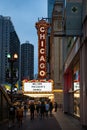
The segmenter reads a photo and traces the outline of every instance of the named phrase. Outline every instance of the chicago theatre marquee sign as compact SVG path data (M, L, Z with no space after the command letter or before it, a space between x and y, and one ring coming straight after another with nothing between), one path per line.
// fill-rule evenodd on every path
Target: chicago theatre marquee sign
M47 31L50 25L51 24L49 24L44 20L43 19L41 20L40 21L36 23L36 25L38 36L38 78L41 79L45 79L46 77L46 68L47 70L46 65L46 41Z

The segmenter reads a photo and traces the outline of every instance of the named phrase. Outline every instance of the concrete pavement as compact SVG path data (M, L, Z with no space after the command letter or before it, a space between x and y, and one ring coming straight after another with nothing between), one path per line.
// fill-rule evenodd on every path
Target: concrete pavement
M79 120L72 117L72 116L65 114L64 114L62 110L58 109L58 110L57 112L53 112L53 116L51 118L50 115L47 119L46 117L43 119L41 119L38 117L36 115L34 120L30 120L30 116L28 111L26 118L25 116L23 119L23 124L20 128L18 125L18 124L17 120L14 125L14 127L9 128L8 125L8 121L7 123L3 123L2 126L0 123L0 130L8 130L6 129L15 130L19 130L17 129L26 130L30 130L28 129L33 130L50 130L48 129L53 130L87 130L87 128L82 128L82 127Z
M23 121L22 126L19 127L17 120L15 122L14 126L10 127L7 127L9 126L7 121L7 123L2 123L4 124L0 125L0 130L8 130L6 129L13 130L19 130L17 129L26 130L61 130L61 128L59 124L54 116L50 117L51 116L47 117L49 118L45 117L42 119L39 117L35 116L34 120L30 120L30 116L28 112L26 116L26 117L23 118Z
M87 128L83 128L81 125L79 120L67 114L66 113L65 115L61 109L57 109L59 110L55 113L54 111L53 113L59 124L62 129L63 130L87 130Z

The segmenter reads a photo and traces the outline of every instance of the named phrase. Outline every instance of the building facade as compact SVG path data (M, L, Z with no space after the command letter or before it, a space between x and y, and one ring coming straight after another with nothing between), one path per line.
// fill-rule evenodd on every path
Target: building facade
M67 53L65 57L64 68L64 109L63 107L64 111L65 112L75 116L79 118L82 125L87 127L87 107L87 101L86 103L87 97L87 81L86 83L87 69L86 65L87 59L87 51L86 53L87 46L86 33L87 35L86 30L87 22L87 1L85 0L76 0L72 1L72 0L69 1L67 0L66 4L68 9L69 14L70 12L74 21L78 21L79 22L73 23L73 27L71 23L71 33L70 30L70 26L67 25L68 29L66 32L68 32L67 35L65 44L66 42L67 46ZM70 38L69 34L72 34ZM75 24L78 23L78 26ZM70 8L71 10L71 12L69 10ZM77 27L75 29L75 25ZM75 10L72 11L72 9L73 9ZM75 32L75 33L72 32L76 31ZM67 16L67 11L66 14ZM79 19L79 21L77 20ZM81 27L83 28L80 28Z
M61 12L61 8L58 7L58 2L61 3L57 0L54 6L54 7L52 19L51 41L50 42L50 69L51 71L50 76L53 78L54 82L55 87L59 86L55 84L55 83L59 83L58 80L60 74L63 78L60 83L62 83L63 93L63 111L66 113L68 113L75 117L79 118L82 125L87 127L87 83L86 79L87 75L87 69L86 65L87 59L87 36L87 31L86 26L87 28L87 1L85 0L66 0L66 4L65 6L64 13L63 17L64 21L60 21L62 20L59 13L57 12ZM59 68L60 63L62 63L61 65L62 75L61 75L61 71L59 71L60 66ZM58 94L60 93L56 93L57 95L57 100L59 103ZM64 30L62 32L60 31L59 33L59 29L60 29ZM59 50L59 46L61 47ZM60 61L59 63L59 59L61 59ZM63 23L63 25L60 24ZM61 41L63 42L58 42ZM57 55L60 54L62 55ZM62 48L61 46L62 44Z
M80 82L81 92L80 90L81 96L81 106L80 104L81 110L80 109L81 113L80 115L81 117L81 122L82 124L87 126L87 110L86 112L87 108L87 79L86 81L87 73L87 66L86 68L87 62L87 1L85 0L83 0L83 4L82 2L83 6L83 10L82 21L82 31L83 35L81 41L81 43L80 48L81 46L80 55L80 65L81 63L80 68L80 72L81 70L80 75Z
M52 13L55 1L56 0L48 0L48 4L47 2L48 8L48 13L47 11L48 15L48 21L51 22L52 17Z
M63 46L63 42L62 35L64 35L63 24L63 17L64 11L63 13L64 9L63 10L64 6L64 2L59 0L57 1L55 1L52 13L52 20L50 38L50 76L52 80L53 78L54 84L54 90L56 90L54 94L54 95L56 102L58 102L59 105L62 105L63 103L63 95L62 91L61 91L63 87L63 83L62 80L63 82L62 73L63 73L62 70L63 63L62 59L63 51L62 52Z
M9 67L10 69L10 64L8 63L7 54L11 54L12 55L15 50L16 54L17 52L19 56L20 52L20 43L18 37L16 33L12 22L10 17L8 17L0 16L0 53L1 51L0 56L0 76L1 74L0 79L0 84L4 84L6 81L6 76L7 68L10 72ZM17 68L19 65L19 59L17 62Z
M15 28L13 28L10 33L10 49L9 53L13 56L15 54L19 55L18 56L18 58L16 62L14 62L14 72L15 70L17 80L21 81L20 80L20 41L16 32L14 29Z
M50 56L50 36L51 30L51 26L50 26L48 30L47 37L46 45L47 51L46 55L47 59L47 79L48 79L52 78L50 76L50 62L49 64L50 60L49 62ZM55 1L56 0L48 0L47 3L47 19L49 24L51 25L52 22L52 13Z
M27 41L28 42L26 42L22 44L21 45L21 77L22 81L24 79L33 79L34 77L34 46Z

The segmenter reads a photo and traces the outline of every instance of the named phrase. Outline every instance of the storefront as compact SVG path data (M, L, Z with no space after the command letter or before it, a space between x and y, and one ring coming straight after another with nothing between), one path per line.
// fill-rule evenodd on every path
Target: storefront
M80 77L79 66L79 62L75 64L77 65L74 66L73 75L73 89L74 95L73 93L74 103L74 115L77 115L75 116L80 117Z
M80 42L78 38L76 42L76 43L73 44L71 51L68 56L65 63L64 78L64 112L66 113L70 113L68 114L74 115L79 118L80 116L80 56L79 52Z

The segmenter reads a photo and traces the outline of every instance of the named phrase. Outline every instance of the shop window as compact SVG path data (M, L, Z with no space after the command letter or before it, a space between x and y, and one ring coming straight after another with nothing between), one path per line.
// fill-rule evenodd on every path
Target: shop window
M76 64L74 68L73 79L73 83L74 97L74 115L77 115L75 116L80 117L80 82L79 84L80 80L80 76L79 69L79 64L80 63Z

